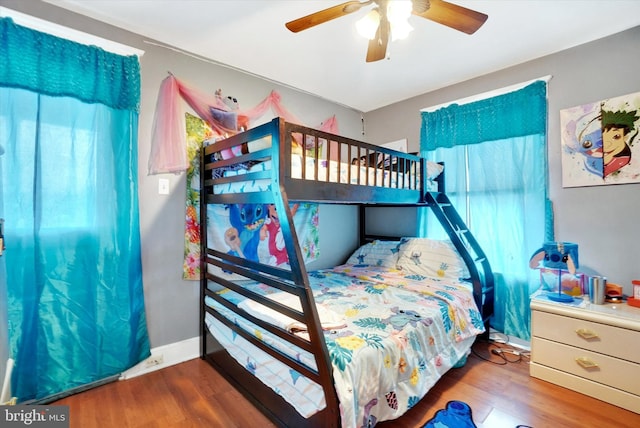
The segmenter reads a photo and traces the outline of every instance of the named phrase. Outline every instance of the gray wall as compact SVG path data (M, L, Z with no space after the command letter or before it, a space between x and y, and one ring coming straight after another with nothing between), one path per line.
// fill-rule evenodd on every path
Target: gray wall
M365 114L366 138L376 144L408 137L410 152L419 150L420 110L548 75L552 76L548 86L548 134L549 194L554 206L556 240L575 242L579 244L580 271L604 275L612 282L623 285L626 293L632 293L631 279L640 279L639 263L640 259L640 184L630 184L572 188L562 188L559 110L587 103L640 91L640 26L621 33L443 89L415 97Z
M141 106L139 120L139 192L144 293L151 347L157 347L198 336L199 282L182 280L186 183L184 174L147 175L147 168L153 119L160 82L171 72L179 79L200 90L213 92L220 87L224 94L237 97L241 108L253 108L273 90L278 91L285 107L310 126L318 126L322 120L336 114L340 133L354 139L362 139L361 117L360 113L292 89L224 67L145 42L145 38L87 18L39 1L3 0L0 4L11 9L137 48L146 51L140 60L142 73ZM323 205L320 209L320 258L309 267L313 269L343 262L357 243L357 218L355 207ZM171 192L167 196L158 194L158 178L170 179ZM274 116L265 116L261 122L269 120Z

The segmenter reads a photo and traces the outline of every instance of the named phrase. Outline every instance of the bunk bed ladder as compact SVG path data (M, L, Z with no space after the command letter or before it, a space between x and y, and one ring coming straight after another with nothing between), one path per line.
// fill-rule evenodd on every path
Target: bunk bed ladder
M445 193L439 192L426 192L426 200L433 212L440 222L454 245L465 261L469 269L475 290L481 290L481 294L476 292L476 299L483 299L476 302L482 313L487 335L489 331L489 318L493 314L494 278L490 265L484 252L470 231Z

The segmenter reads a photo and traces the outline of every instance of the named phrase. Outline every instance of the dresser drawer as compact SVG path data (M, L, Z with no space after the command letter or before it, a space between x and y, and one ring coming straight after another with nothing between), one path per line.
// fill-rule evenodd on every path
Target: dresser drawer
M640 414L640 396L636 395L596 382L542 365L533 362L530 364L531 376L581 393L615 405L631 411Z
M534 310L532 314L532 336L553 341L637 363L640 363L640 332L636 330L631 330L590 321ZM618 377L624 372L620 371Z
M640 365L582 349L576 348L540 338L534 337L532 341L532 348L536 350L533 356L533 362L546 366L625 391L640 396Z

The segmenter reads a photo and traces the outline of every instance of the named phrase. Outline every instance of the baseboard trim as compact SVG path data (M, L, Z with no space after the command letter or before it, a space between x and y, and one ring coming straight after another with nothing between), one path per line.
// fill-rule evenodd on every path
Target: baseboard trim
M123 380L128 379L142 375L193 359L200 356L200 337L197 336L192 338L157 347L151 349L151 356L121 374L119 380ZM509 344L522 349L530 350L530 343L515 337L509 337ZM492 328L490 338L496 338L496 331Z
M194 337L192 338L154 348L151 349L151 356L121 374L119 380L124 380L139 376L177 364L199 357L200 353L200 337Z
M491 327L489 339L501 343L502 343L525 350L530 352L531 346L530 342L519 338L514 336L509 336L496 330ZM505 343L505 338L508 340Z

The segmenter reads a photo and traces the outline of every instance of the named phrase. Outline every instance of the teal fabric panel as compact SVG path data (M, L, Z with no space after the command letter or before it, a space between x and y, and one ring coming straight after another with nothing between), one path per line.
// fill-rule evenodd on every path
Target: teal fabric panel
M6 283L9 348L15 365L11 381L13 394L21 402L44 399L121 373L150 355L143 291L138 200L138 124L139 76L131 78L130 73L138 73L137 58L123 58L119 65L116 57L97 48L69 42L16 26L4 18L0 23L2 31L0 77L0 156L1 185L0 217L5 219L5 252L0 261L5 264L6 277L0 278ZM21 41L27 41L23 49L19 49ZM48 49L63 49L53 54Z
M432 150L439 147L452 147L456 145L466 145L528 135L545 133L547 121L546 110L546 83L542 81L537 81L522 89L498 96L462 105L454 104L436 111L422 113L421 134L421 150Z
M0 18L0 86L28 89L43 94L55 96L70 96L89 103L101 103L113 108L138 111L140 95L140 70L137 56L121 56L106 51L43 33L15 24L11 18Z

